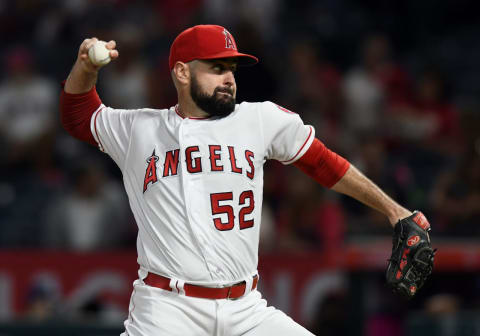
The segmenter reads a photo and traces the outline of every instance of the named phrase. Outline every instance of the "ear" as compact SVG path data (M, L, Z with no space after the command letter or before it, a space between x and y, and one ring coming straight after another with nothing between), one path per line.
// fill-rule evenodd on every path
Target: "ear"
M178 61L174 66L173 71L176 78L178 82L184 85L187 85L190 81L190 70L189 66L185 63Z

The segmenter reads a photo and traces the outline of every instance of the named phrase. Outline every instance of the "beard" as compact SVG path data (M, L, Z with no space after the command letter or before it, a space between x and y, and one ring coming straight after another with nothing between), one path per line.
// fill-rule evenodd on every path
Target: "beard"
M233 94L233 89L226 87L227 88L216 87L212 95L211 96L204 92L202 90L195 76L191 76L191 85L190 92L192 99L198 107L208 114L211 117L225 117L232 113L235 108L236 100ZM230 93L230 96L227 95L219 94L221 92Z

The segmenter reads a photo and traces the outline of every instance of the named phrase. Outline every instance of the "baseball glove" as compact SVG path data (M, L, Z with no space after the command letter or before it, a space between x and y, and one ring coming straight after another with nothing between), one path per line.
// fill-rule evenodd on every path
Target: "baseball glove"
M412 215L399 221L395 226L393 236L393 244L391 258L387 260L389 261L386 273L387 284L395 292L407 298L413 297L419 288L421 288L433 270L434 258L436 250L432 249L429 236L430 226L429 222L421 212L415 211Z

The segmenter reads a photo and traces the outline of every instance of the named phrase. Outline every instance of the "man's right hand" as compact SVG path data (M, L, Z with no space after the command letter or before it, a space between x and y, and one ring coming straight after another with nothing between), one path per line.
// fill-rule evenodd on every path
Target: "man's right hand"
M91 46L99 40L95 37L91 38L85 39L80 46L78 53L77 59L66 81L64 88L65 92L73 94L77 94L87 92L92 89L96 83L98 71L101 67L93 64L90 60L88 55L88 51ZM116 42L112 40L106 44L106 48L110 50L109 52L111 60L115 60L120 56L116 48Z
M80 46L78 54L77 61L83 69L84 71L89 72L97 72L102 66L97 66L92 63L88 55L89 49L99 40L95 37L89 39L85 39ZM110 50L109 54L111 59L115 60L119 55L118 51L115 49L116 43L113 39L106 44L106 48Z

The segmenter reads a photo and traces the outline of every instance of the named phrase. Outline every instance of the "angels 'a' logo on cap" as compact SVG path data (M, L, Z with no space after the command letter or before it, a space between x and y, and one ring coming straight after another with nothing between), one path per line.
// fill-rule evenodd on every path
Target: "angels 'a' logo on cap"
M235 43L231 34L225 29L224 29L223 33L225 36L226 46L224 46L228 49L238 50L237 49Z

